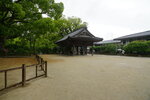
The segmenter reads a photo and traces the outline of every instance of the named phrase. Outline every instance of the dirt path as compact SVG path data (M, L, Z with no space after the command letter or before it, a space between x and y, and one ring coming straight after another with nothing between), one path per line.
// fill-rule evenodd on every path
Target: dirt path
M0 100L150 100L150 58L131 57L109 56L100 55L90 56L79 56L73 57L50 55L43 55L42 57L48 61L48 78L41 78L28 83L26 87L21 87L13 89L2 94L0 94Z

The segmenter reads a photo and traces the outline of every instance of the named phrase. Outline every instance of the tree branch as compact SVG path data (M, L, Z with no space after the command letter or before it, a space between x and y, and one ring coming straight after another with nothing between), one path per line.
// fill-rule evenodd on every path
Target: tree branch
M42 13L33 13L33 15L40 14L44 14Z
M17 22L26 23L30 23L28 21L18 20L19 21L14 21L11 23L9 24L19 23Z
M4 15L1 20L2 24L3 23L5 18L7 15L9 11L6 11Z
M15 3L18 3L22 1L23 0L19 0L15 1Z

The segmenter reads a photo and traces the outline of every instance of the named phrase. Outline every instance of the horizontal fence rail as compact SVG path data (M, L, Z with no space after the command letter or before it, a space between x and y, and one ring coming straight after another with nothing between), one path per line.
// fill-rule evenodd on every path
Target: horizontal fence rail
M36 78L44 76L47 77L47 61L44 61L43 58L42 59L41 57L37 55L35 56L38 63L38 64L29 65L27 66L24 64L23 63L21 67L12 68L3 70L0 70L0 73L4 73L4 81L3 79L4 83L4 87L2 88L0 88L0 91L2 91L6 89L20 85L24 86L26 83L26 82ZM20 69L22 74L20 75L22 75L21 80L20 82L15 83L11 85L8 85L8 80L9 82L8 78L8 74L10 71L14 71L19 70ZM34 70L35 76L33 77L27 78L26 71L27 67L28 69L29 67L33 67L31 68L35 67L35 72ZM43 72L43 73L39 75L38 73L39 71L42 72Z

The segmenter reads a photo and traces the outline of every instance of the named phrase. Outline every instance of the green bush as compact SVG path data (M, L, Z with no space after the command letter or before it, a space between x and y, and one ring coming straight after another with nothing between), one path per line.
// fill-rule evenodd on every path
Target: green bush
M5 47L10 49L8 49L8 55L20 55L25 56L30 55L30 51L32 51L26 46L14 44L10 44Z
M128 54L132 54L143 55L150 54L150 41L135 41L131 42L128 44L124 46L125 53Z
M39 47L41 48L37 48L37 53L48 54L52 54L57 53L58 50L57 47L50 48L48 47Z
M95 50L95 53L104 54L115 54L116 53L117 45L115 44L106 44L108 45L96 46L92 48Z

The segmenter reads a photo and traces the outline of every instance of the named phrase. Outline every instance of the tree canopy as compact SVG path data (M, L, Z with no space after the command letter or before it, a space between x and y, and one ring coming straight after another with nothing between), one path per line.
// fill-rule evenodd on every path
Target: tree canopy
M53 43L56 41L61 38L65 35L81 27L86 26L87 26L87 23L83 22L80 18L72 17L66 18L63 16L62 18L64 7L62 2L58 3L57 3L53 0L1 0L0 3L0 54L3 54L3 52L11 54L23 54L32 53L43 52L43 54L46 50L48 54L49 53L58 46ZM44 18L43 19L43 15L45 15L48 17ZM47 50L52 50L48 52Z
M6 40L4 39L14 38L21 34L23 29L22 27L27 23L33 24L34 22L35 21L40 20L42 18L42 14L45 14L50 17L49 18L53 19L57 19L61 17L64 7L63 8L63 3L55 3L54 0L1 0L0 3L0 23L0 39L2 42Z

